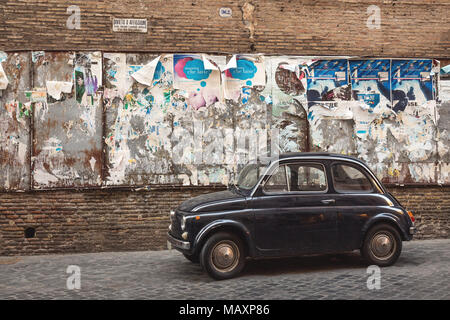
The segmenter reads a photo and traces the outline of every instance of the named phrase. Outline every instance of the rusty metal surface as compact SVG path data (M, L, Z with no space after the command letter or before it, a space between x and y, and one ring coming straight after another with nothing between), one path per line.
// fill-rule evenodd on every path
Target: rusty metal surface
M50 188L88 186L99 186L101 182L102 150L101 136L102 132L102 108L100 95L82 97L88 101L77 102L75 82L70 93L61 93L61 100L56 100L47 94L47 102L35 103L34 116L32 164L33 188ZM82 54L76 54L72 52L47 52L38 58L33 65L34 88L46 88L46 81L63 81L68 82L73 81L74 67L88 68Z
M0 191L17 190L28 190L30 185L29 148L30 128L29 130L30 107L25 105L26 100L24 92L30 87L30 69L31 67L30 54L26 52L16 53L7 53L6 61L1 62L4 70L8 78L9 83L7 89L1 91L0 102Z

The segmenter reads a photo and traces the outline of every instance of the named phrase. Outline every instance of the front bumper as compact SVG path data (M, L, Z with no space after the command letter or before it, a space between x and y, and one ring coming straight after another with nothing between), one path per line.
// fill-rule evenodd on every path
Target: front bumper
M190 242L186 241L183 241L175 238L169 233L167 234L168 244L169 244L175 248L178 249L185 251L189 251L190 249Z

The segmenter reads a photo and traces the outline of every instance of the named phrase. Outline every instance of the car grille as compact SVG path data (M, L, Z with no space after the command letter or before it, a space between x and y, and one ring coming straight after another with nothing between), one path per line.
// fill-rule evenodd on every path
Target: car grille
M172 224L171 231L171 235L177 238L181 239L182 230L181 229L181 222L182 216L180 213L176 212L172 220L171 218L171 226Z

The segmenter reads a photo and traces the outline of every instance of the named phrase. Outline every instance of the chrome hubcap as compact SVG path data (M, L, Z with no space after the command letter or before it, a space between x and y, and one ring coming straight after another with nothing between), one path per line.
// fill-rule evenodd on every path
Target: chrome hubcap
M386 260L390 258L394 253L396 248L396 244L393 235L388 232L384 231L378 233L373 236L371 243L371 251L375 257L381 260Z
M213 265L215 269L221 272L226 272L230 271L234 269L238 263L239 259L239 251L237 247L233 242L229 241L221 241L213 248L211 256L212 261L212 265Z

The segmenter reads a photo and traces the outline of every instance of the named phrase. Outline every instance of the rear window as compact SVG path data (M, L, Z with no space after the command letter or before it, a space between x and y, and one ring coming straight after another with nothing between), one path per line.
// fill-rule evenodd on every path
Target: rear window
M341 192L347 193L352 192L373 192L373 187L371 182L361 170L353 166L348 165L344 164L334 164L332 167L333 184L336 191Z

